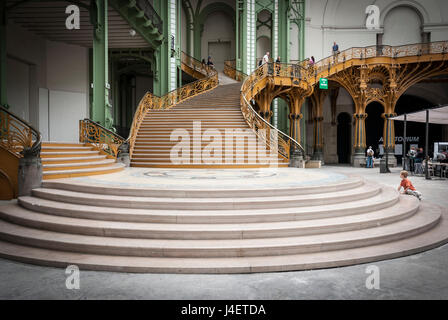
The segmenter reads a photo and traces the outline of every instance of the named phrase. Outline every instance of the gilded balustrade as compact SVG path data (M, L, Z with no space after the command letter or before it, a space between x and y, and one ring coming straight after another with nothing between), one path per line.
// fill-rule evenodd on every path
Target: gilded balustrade
M280 131L268 122L255 111L249 101L253 101L255 95L259 93L258 84L269 76L278 75L284 75L293 76L300 73L303 77L307 77L307 71L299 65L269 63L259 67L250 75L244 81L241 88L241 109L244 117L250 128L252 128L256 135L272 150L277 150L279 155L286 160L289 160L291 147L299 149L303 151L301 144L289 136Z
M109 130L95 122L89 119L85 119L79 121L79 141L82 143L89 143L97 149L116 159L118 155L118 151L120 146L125 142L125 138L124 138Z
M0 105L0 146L7 150L18 158L22 157L26 152L35 155L39 155L41 147L41 136L38 130L32 127L30 124L16 116Z
M213 68L210 67L198 60L182 51L181 54L181 61L183 66L187 66L190 70L187 70L189 69L183 67L182 70L187 73L196 78L201 78L209 76L213 72ZM202 76L198 76L199 73Z
M236 60L228 60L224 62L224 71L223 71L225 75L235 80L240 81L244 81L247 76L246 74L236 69Z

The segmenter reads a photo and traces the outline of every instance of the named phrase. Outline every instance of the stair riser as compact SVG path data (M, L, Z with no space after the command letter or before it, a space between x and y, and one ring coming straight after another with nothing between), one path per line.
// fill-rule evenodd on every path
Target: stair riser
M224 190L170 190L167 194L167 190L149 189L133 189L114 187L105 187L78 185L71 183L52 181L43 182L41 187L45 188L58 189L68 191L89 193L90 194L96 194L122 196L151 197L164 197L206 198L253 197L265 197L302 195L332 192L348 190L362 186L365 183L361 180L355 180L346 183L336 184L335 185L297 188L273 189L261 189L257 190L252 189Z
M186 168L193 169L244 169L265 168L269 168L273 167L269 165L255 164L250 164L216 165L173 165L166 163L167 164L159 163L147 163L149 164L141 163L131 163L131 167L135 167L158 168L177 168L188 169ZM288 164L279 163L277 167L281 168L285 168L289 166Z
M78 225L72 225L42 221L37 221L27 218L19 217L0 211L0 218L8 222L26 227L62 233L77 234L81 235L126 238L157 239L192 240L217 240L271 238L291 237L333 233L360 230L394 223L410 217L418 211L418 206L410 210L401 210L395 214L386 218L375 219L359 222L354 222L335 225L321 225L313 227L269 228L249 230L238 230L237 226L234 230L213 230L213 226L206 230L202 229L194 230L184 230L136 229L97 227L93 227Z
M182 201L172 202L164 200L160 201L156 200L152 201L148 201L139 199L130 200L114 199L88 198L71 195L67 195L47 193L41 190L36 189L32 191L34 196L49 200L60 201L77 204L111 207L145 209L190 210L224 210L247 209L254 209L258 208L262 209L277 208L299 207L304 206L315 206L329 204L333 204L369 198L378 194L380 190L376 189L360 192L358 194L347 196L329 196L324 198L312 199L302 199L278 200L274 198L263 199L259 201L245 200L241 200L224 202L208 201L205 199L198 199L198 201Z
M49 160L53 158L46 158L42 159L42 163L43 165L48 164L65 164L72 163L87 162L96 161L104 159L106 159L106 156L102 156L97 159L82 159L64 160Z
M101 168L101 169L109 167L113 165L115 163L103 163L105 164L86 165L87 166L79 165L75 165L59 167L51 167L49 168L44 166L43 169L44 172L48 172L62 170L67 170L86 169Z
M212 215L206 213L202 214L194 213L182 214L180 213L148 214L117 213L112 210L100 211L92 209L75 210L44 205L36 205L31 202L19 199L19 204L30 210L43 213L60 216L87 219L92 219L110 221L132 222L155 223L205 224L254 223L284 222L289 221L297 221L318 219L342 217L351 215L367 213L371 210L364 205L354 206L348 206L342 209L336 209L321 211L317 210L312 212L293 212L287 213L282 211L273 213L225 213ZM398 198L393 198L386 201L375 203L375 209L380 210L391 207L398 202Z
M23 235L12 235L4 232L0 232L0 239L6 241L23 245L55 250L105 255L130 256L153 257L197 258L203 258L248 257L289 255L311 253L338 250L345 250L358 247L376 245L389 242L396 241L420 234L438 225L440 218L424 225L400 232L389 235L384 235L364 239L344 240L336 242L321 242L308 244L304 243L288 244L273 246L237 247L233 248L207 246L205 242L204 247L200 248L156 246L152 247L135 246L101 245L91 245L84 243L69 242L45 239L30 238Z
M89 153L82 152L76 153L58 154L42 154L41 152L41 158L45 159L50 158L62 158L69 157L67 158L81 157L97 155L99 155L99 152L95 152L97 151Z
M101 168L101 167L94 171L75 173L65 173L55 174L50 171L51 172L44 172L43 174L43 178L44 180L51 179L70 178L75 177L79 177L97 175L119 172L123 170L123 168L108 169L107 167L103 168Z

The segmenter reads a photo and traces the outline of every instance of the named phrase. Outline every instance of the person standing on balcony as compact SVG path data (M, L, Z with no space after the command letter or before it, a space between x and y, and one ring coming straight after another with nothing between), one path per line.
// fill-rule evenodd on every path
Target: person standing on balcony
M275 62L276 63L275 68L277 75L278 77L280 74L281 65L281 60L280 56L278 56Z
M315 59L314 56L310 56L312 57L310 58L308 63L309 67L314 67L315 63Z
M266 52L266 53L263 58L263 63L261 64L269 63L270 57L270 52Z
M336 63L336 61L337 57L339 53L339 47L337 43L335 41L332 48L333 56L333 57Z

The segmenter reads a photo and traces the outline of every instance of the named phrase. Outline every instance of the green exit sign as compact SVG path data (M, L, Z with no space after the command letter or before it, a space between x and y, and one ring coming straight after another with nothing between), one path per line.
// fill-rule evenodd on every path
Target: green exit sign
M320 78L319 83L319 88L322 89L328 89L328 79L324 78Z

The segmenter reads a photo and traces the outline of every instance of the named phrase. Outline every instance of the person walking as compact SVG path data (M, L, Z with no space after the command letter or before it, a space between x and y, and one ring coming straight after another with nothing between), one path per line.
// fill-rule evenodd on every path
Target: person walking
M373 160L374 152L371 146L369 146L366 153L367 155L366 168L373 168Z

